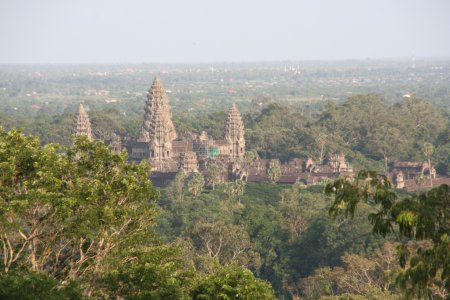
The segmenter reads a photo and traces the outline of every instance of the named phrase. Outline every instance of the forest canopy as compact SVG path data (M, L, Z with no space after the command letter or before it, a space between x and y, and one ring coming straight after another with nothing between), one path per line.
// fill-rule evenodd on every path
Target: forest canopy
M254 277L253 273L240 266L232 265L225 267L218 265L207 274L198 273L181 255L180 247L174 244L163 244L153 229L158 215L157 201L160 193L152 187L149 177L149 164L128 164L126 152L118 154L112 152L101 142L91 142L82 137L77 139L73 147L63 148L53 143L42 146L38 138L24 135L18 130L5 131L0 129L0 240L1 246L0 297L4 299L58 299L107 298L125 297L135 299L149 299L216 298L224 292L251 298L270 298L273 294L270 284Z

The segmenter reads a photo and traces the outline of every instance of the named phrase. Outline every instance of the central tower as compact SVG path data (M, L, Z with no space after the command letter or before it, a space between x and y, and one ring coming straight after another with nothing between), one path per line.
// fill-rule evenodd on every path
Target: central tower
M76 136L83 135L87 136L88 139L92 141L93 140L93 136L90 122L89 117L83 105L80 102L79 106L78 111L76 114L74 119L73 132Z
M229 111L227 120L225 128L225 139L229 145L229 151L228 155L233 158L241 158L244 156L245 150L244 125L243 121L239 112L234 103Z
M141 130L140 141L149 143L149 152L151 160L156 161L169 160L172 156L172 141L176 139L177 135L172 120L167 94L158 77L155 78L152 85L149 91L148 91L143 125Z

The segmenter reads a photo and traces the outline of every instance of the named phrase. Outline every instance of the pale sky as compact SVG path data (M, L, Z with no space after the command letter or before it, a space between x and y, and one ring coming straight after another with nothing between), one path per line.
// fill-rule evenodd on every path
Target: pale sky
M410 58L414 49L417 57L450 57L450 0L287 0L268 1L262 0L120 0L0 0L0 64L31 63L105 63L251 61L307 60L385 58Z

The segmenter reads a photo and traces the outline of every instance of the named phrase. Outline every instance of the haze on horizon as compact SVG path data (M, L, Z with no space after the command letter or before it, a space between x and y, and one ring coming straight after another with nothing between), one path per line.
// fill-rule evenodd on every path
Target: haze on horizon
M414 49L417 57L450 57L450 0L404 0L390 1L348 0L340 1L330 0L308 1L283 0L277 1L236 0L220 1L203 0L181 1L172 0L158 1L132 0L128 1L112 0L86 0L70 1L48 0L33 1L19 0L0 0L0 64L42 63L137 63L241 61L319 60L401 58L410 58Z

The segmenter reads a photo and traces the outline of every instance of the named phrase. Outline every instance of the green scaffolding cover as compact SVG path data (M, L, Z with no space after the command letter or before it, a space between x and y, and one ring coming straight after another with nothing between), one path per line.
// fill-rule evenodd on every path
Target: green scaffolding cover
M210 156L215 157L219 155L219 149L216 147L212 147L208 149L208 151L207 155Z

